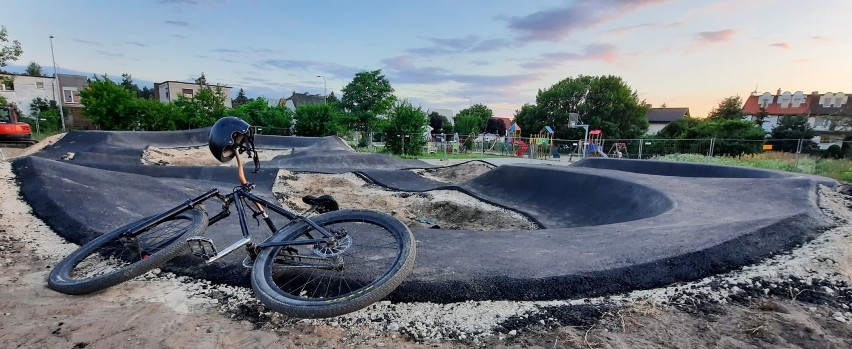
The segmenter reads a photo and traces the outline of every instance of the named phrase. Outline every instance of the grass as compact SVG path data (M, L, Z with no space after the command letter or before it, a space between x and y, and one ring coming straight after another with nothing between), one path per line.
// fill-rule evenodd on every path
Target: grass
M737 156L719 156L709 157L697 154L673 154L654 157L655 160L676 161L706 163L751 167L824 176L847 182L852 182L852 160L844 159L831 159L780 152L768 152L756 154Z
M37 141L41 141L48 137L61 133L63 132L61 131L55 131L53 132L43 132L36 134L38 133L33 132L32 137L34 139Z
M451 154L439 153L422 153L418 155L403 155L391 154L385 151L384 147L353 147L356 152L373 153L380 153L407 159L470 159L493 158L505 157L509 155L504 156L488 153L483 154L474 152L468 153Z

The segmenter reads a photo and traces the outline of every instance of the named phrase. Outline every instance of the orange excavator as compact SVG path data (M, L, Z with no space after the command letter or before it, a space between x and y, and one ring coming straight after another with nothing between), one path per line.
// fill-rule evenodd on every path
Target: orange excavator
M8 106L0 106L0 146L5 147L26 147L36 143L32 137L32 133L30 125L24 122L19 122L16 105L12 104Z

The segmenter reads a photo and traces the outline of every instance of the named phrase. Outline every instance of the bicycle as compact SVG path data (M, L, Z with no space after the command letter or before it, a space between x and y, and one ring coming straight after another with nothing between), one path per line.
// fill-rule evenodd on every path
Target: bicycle
M144 218L97 237L85 244L58 263L48 276L48 287L59 292L74 295L88 294L122 283L158 267L175 257L191 252L211 263L243 247L248 255L243 261L243 266L251 268L251 284L257 298L268 308L294 317L309 318L332 317L358 310L380 300L393 291L412 270L416 253L412 232L401 222L388 214L364 210L340 210L336 201L329 195L304 197L303 201L311 206L305 213L297 214L253 194L254 185L246 180L240 153L247 152L249 158L254 158L255 172L260 167L253 141L253 134L249 133L247 146L239 144L235 154L240 184L227 194L213 189L160 214ZM209 237L203 236L208 227L231 215L232 204L236 209L243 237L220 251ZM252 211L252 217L260 223L260 216L273 234L258 244L252 241L247 222L247 210ZM209 217L203 204L212 198L222 202L222 211ZM283 227L277 228L269 215L269 210L289 220Z

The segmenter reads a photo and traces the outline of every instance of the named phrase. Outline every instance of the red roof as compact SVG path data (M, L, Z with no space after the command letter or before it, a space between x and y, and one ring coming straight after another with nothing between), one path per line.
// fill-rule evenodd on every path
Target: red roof
M512 122L512 118L502 117L494 117L494 119L496 119L503 123L505 125L505 129L508 130L511 126Z
M809 113L809 108L814 99L818 104L819 95L807 95L805 102L797 107L783 107L777 103L778 96L773 96L772 102L765 107L767 114L772 115L805 115ZM742 109L744 114L749 115L755 115L760 112L759 99L760 96L752 95L746 101Z

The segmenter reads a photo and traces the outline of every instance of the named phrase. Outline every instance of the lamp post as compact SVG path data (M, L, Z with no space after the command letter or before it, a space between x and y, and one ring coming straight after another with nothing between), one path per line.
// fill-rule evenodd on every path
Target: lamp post
M324 84L324 103L327 103L327 95L328 97L327 90L327 83L326 78L322 75L318 75L316 77L321 78L319 77L323 78Z
M472 98L468 96L463 96L463 98L465 98L469 99L469 107L472 106Z
M61 89L61 85L59 83L54 51L53 44L53 37L51 34L50 39L51 53L53 61L54 71L54 80L56 84L60 90L60 96L59 109L61 121L62 131L65 132L66 130L63 107L64 97L64 93Z

